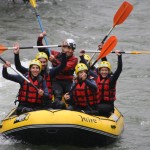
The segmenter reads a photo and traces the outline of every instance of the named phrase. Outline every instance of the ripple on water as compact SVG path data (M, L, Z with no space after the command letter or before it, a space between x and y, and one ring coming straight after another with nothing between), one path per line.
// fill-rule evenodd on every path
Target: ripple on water
M150 121L141 121L141 126L146 127L150 127Z

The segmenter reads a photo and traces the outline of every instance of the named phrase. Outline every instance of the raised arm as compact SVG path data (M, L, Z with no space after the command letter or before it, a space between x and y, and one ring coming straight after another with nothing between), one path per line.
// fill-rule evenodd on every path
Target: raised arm
M43 45L42 41L44 37L46 34L45 30L44 32L39 35L37 41L37 46L43 46ZM49 52L47 48L38 48L39 52L45 52L48 56L49 57L50 57Z
M85 81L86 85L90 87L89 88L93 91L96 91L97 90L97 86L95 81L92 79L88 79L88 77Z
M120 54L118 50L117 49L116 53L118 56L118 65L116 70L112 76L111 79L110 84L113 85L115 84L119 77L122 71L122 57L121 52Z
M3 77L8 80L13 81L20 84L23 82L23 79L18 75L9 74L7 71L7 67L10 67L10 63L9 62L5 62L7 63L3 65L2 74Z
M28 68L23 67L21 64L19 54L19 44L17 43L15 43L14 47L17 47L13 50L14 54L14 61L16 69L23 74L26 74L28 72Z

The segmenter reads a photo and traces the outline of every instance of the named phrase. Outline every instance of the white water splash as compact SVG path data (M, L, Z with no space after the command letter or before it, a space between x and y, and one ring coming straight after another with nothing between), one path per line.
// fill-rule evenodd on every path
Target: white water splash
M4 118L9 111L14 107L15 107L14 100L15 102L16 96L17 95L20 85L18 83L14 82L13 82L2 77L2 70L3 64L0 63L0 120ZM30 61L26 60L22 62L21 62L24 67L28 67L29 63L29 62ZM16 72L15 72L10 68L8 68L8 73L12 74L16 74ZM14 64L10 65L15 69L15 68Z
M150 125L150 121L142 121L141 124L141 126L149 126Z

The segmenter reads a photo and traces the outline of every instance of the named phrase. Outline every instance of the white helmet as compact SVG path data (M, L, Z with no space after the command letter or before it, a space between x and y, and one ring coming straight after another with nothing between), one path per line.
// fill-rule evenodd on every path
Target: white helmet
M63 42L65 43L74 50L75 48L76 50L76 44L74 40L72 39L67 39Z

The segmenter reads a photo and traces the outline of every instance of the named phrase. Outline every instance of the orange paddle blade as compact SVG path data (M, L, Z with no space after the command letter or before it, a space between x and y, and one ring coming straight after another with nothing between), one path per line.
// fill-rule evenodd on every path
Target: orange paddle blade
M106 42L103 46L99 55L97 59L97 61L102 58L109 54L114 48L115 47L117 43L117 39L116 36L111 36Z
M129 15L133 9L133 6L128 2L124 1L116 13L114 17L114 21L113 19L114 23L113 27L115 27L115 26L120 24L124 22L125 20Z
M8 49L8 48L2 45L0 45L0 53L1 55L4 51Z

